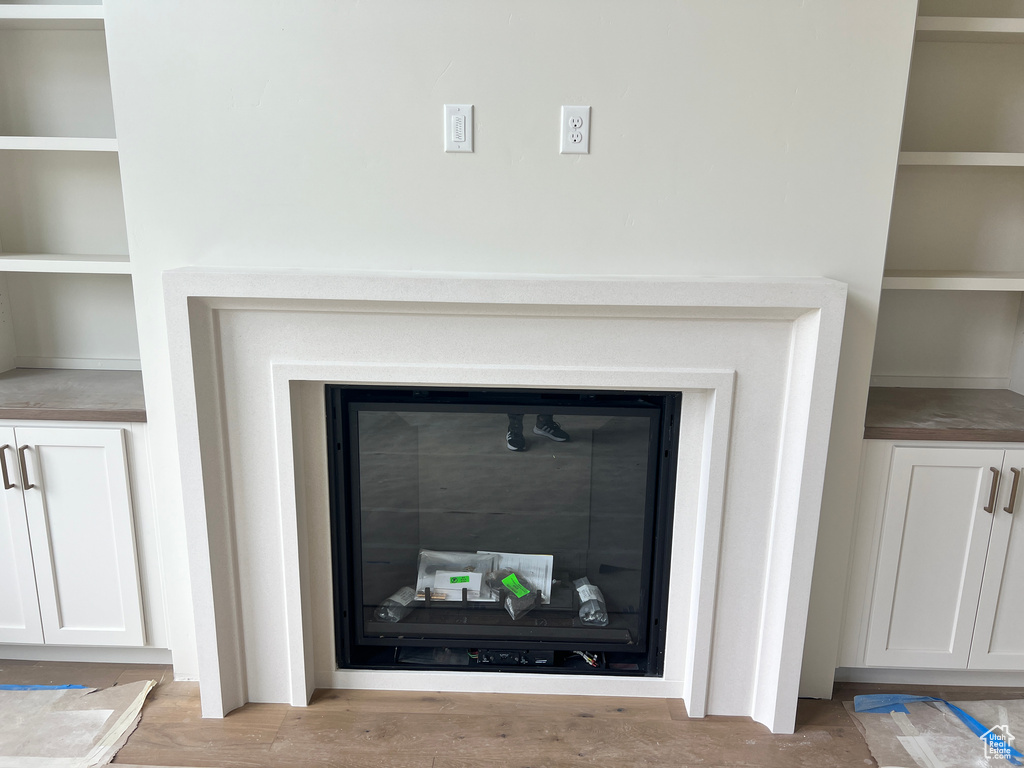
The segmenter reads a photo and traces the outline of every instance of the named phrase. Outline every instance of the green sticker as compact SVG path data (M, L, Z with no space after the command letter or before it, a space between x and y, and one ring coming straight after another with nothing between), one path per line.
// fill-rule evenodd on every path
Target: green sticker
M466 575L461 576L453 576L449 577L449 584L470 583L470 576Z
M514 573L511 573L502 580L502 584L506 586L517 598L521 598L530 593L530 590L522 585Z

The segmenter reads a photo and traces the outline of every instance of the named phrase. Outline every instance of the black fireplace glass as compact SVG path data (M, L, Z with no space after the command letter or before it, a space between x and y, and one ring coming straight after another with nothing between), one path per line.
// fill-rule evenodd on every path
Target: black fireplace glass
M441 666L482 666L500 650L521 669L577 667L648 674L660 667L650 659L662 628L668 554L655 543L667 541L666 490L672 487L673 429L679 398L665 393L634 393L388 388L373 389L328 385L328 396L335 567L340 666L388 667L406 662ZM511 570L533 591L526 614L512 618L499 577ZM606 610L594 616L593 590L580 586L582 578L601 591ZM398 592L398 622L382 608ZM522 424L523 446L508 437Z

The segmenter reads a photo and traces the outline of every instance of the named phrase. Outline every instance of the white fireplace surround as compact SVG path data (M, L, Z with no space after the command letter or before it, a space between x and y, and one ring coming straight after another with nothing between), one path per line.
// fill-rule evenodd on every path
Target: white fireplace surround
M185 269L164 273L166 310L204 717L219 717L249 700L305 706L315 687L681 697L692 715L749 715L777 732L792 732L847 287L825 278L660 279L288 272ZM500 673L338 670L334 660L323 383L494 386L681 391L684 397L671 559L664 676L657 679Z

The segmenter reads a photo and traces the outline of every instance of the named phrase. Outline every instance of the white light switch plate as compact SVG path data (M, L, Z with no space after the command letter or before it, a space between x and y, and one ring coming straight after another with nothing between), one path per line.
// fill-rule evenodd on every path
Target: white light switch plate
M445 152L473 152L473 105L455 105L445 104L444 109L444 142Z
M560 141L560 154L589 154L590 106L562 106Z

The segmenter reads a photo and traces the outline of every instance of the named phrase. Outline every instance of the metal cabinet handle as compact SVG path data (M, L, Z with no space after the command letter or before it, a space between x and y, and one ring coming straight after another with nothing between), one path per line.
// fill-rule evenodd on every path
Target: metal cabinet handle
M0 449L0 471L2 471L2 476L4 489L7 490L15 488L15 484L10 482L6 460L6 452L11 446L8 444L4 444Z
M987 506L983 507L984 511L989 513L993 513L995 502L1000 472L996 467L989 467L993 475L989 501Z
M29 481L25 453L29 448L28 444L18 447L18 452L24 487L25 490L32 489L37 487Z
M1004 507L1004 511L1011 514L1013 513L1015 507L1016 497L1021 476L1021 470L1017 468L1011 468L1010 471L1014 476L1008 505Z

